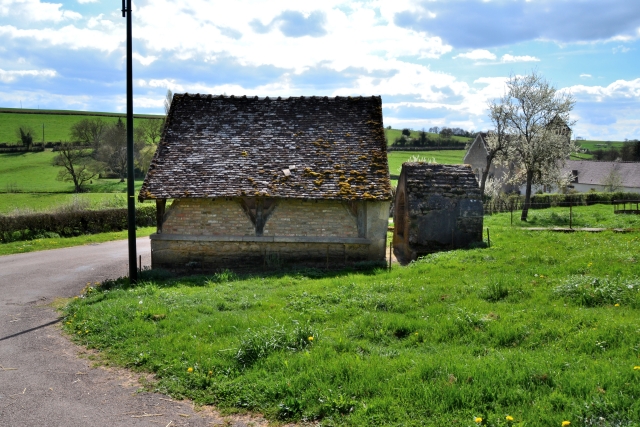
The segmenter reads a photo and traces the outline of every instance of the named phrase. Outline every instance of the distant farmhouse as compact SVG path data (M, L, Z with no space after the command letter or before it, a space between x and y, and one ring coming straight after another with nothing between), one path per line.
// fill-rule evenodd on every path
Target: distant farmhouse
M270 98L177 94L173 99L159 146L139 194L139 200L156 199L159 231L151 236L152 268L212 270L223 268L257 268L285 263L300 264L350 263L358 261L384 261L391 192L380 97L312 97ZM170 206L166 207L167 200L173 200Z
M580 192L584 192L592 190L600 192L611 190L613 185L619 187L617 191L640 193L640 163L636 162L585 161L568 160L562 172L571 173L572 181L568 187Z
M488 137L488 133L478 133L468 150L463 159L463 164L471 165L472 170L479 184L482 179L483 172L486 166L486 161L488 154L486 139ZM489 174L488 179L499 179L503 184L501 185L500 192L508 193L513 192L518 190L516 186L504 183L504 178L508 176L509 170L507 167L500 165L496 165L494 161L489 170Z

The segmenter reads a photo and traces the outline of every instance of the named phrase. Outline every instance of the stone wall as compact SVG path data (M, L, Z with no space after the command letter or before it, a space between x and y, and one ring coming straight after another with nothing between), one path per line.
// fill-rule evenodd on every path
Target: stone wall
M326 201L282 200L277 202L276 206L266 223L264 229L264 236L314 236L337 237L358 237L358 227L356 219L349 211L345 203L337 201Z
M396 192L395 228L393 240L394 252L399 260L406 263L422 255L441 250L466 247L472 243L482 241L483 218L482 199L474 173L469 165L440 165L421 163L404 163Z
M240 198L228 198L210 199L194 198L175 200L166 212L160 233L152 235L152 264L153 268L212 270L223 268L250 269L290 264L325 265L328 259L331 265L343 265L358 261L383 261L385 255L389 202L369 202L361 201L352 203L328 200L312 201L289 199L277 200L268 210L262 233L258 231L246 206L254 206Z

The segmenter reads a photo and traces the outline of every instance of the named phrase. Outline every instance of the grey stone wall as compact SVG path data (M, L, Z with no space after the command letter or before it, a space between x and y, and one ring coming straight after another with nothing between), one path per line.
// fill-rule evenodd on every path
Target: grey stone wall
M393 240L394 252L401 262L406 263L422 255L441 250L468 247L471 243L482 241L483 218L483 209L482 200L475 175L469 165L443 165L420 163L404 163L396 194L395 227Z

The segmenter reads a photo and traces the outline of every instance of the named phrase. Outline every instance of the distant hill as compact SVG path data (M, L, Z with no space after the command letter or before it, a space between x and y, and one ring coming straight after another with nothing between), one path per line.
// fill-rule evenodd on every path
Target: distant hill
M33 127L36 131L36 136L33 142L43 142L43 124L44 126L44 142L68 141L70 128L75 123L86 118L99 117L106 121L115 121L119 118L125 119L127 114L121 113L95 112L64 110L15 109L11 108L0 108L0 143L18 144L18 138L16 134L16 129L22 125L28 125ZM164 117L163 115L134 114L134 126L138 120L160 119Z

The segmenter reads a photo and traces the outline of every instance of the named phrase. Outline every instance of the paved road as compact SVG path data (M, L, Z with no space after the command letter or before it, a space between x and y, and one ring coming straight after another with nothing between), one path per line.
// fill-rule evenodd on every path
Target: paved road
M91 367L90 353L72 343L60 333L59 315L50 305L56 298L76 296L87 283L128 275L128 261L127 240L99 244L5 256L0 256L0 426L22 427L43 426L96 426L208 426L226 423L237 426L262 425L264 420L246 417L223 418L209 408L195 412L190 402L178 402L159 394L139 392L138 377L124 370ZM150 265L150 246L148 238L137 239L137 249L142 258L142 266Z

